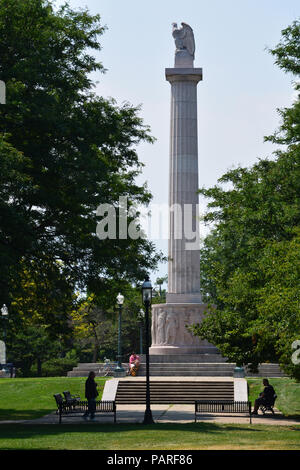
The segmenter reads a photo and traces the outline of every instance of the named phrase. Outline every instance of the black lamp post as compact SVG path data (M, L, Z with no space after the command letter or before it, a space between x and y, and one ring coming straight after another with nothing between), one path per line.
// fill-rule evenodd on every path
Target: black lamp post
M124 296L123 295L119 293L117 297L117 301L119 309L118 330L118 349L117 362L117 366L115 369L116 375L124 373L124 369L122 366L122 355L121 336L121 332L122 312L122 308L124 300Z
M4 303L1 309L1 314L3 321L3 329L4 343L6 340L6 322L8 319L8 309L6 305Z
M150 390L149 367L149 308L151 304L152 294L152 286L148 276L146 276L145 280L142 286L142 296L143 302L145 306L145 323L146 355L146 407L143 424L152 424L154 423L150 406Z
M3 346L3 350L1 356L2 361L4 361L5 362L1 365L7 364L6 349L6 323L8 319L8 309L6 305L4 303L1 309L1 315L3 323L3 340L4 345ZM12 372L11 375L12 377Z

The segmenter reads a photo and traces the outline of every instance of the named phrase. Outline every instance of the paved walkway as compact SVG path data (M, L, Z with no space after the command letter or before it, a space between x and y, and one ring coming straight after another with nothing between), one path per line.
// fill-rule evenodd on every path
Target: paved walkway
M182 424L194 422L194 405L151 405L153 419L157 423L180 423ZM143 423L145 405L117 405L117 423ZM264 416L260 414L257 416L252 416L252 424L279 425L284 425L288 426L295 425L300 425L300 420L295 420L286 418L277 410L275 410L275 415L268 414ZM244 424L249 424L249 415L227 415L223 416L210 414L211 415L197 415L197 422L206 422L223 424L227 423ZM62 424L88 424L92 425L95 423L113 423L113 414L108 414L96 414L93 422L83 420L80 416L70 417L66 418L62 417ZM54 412L44 417L33 420L5 421L0 421L0 424L10 423L31 424L58 424L58 417Z

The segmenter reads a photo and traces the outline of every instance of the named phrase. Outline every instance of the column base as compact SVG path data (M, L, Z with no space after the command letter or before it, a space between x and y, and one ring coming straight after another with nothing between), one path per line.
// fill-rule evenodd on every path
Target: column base
M193 335L186 327L193 324L201 323L205 315L209 314L207 304L201 303L168 303L164 304L156 304L152 306L152 344L149 350L149 355L184 355L207 354L218 354L217 348L205 340L200 340L199 337Z
M218 351L215 346L211 345L211 347L207 347L203 345L199 347L177 346L150 346L149 351L150 356L156 355L171 356L177 357L180 356L186 359L186 360L182 362L189 362L189 357L195 355L204 355L211 354L215 355Z
M202 298L200 293L191 294L193 293L187 294L170 293L166 294L166 303L168 304L176 303L186 304L184 303L202 304Z

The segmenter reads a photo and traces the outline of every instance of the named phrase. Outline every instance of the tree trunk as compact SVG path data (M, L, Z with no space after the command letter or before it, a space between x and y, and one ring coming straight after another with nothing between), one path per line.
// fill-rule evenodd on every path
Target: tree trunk
M42 376L42 363L41 359L38 358L37 361L37 376L40 377Z

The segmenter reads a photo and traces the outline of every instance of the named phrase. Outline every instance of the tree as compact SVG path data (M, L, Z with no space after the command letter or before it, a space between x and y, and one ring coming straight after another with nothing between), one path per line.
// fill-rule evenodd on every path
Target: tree
M161 298L162 294L162 286L166 281L167 283L168 277L167 275L166 275L162 277L158 277L156 280L156 285L160 286L159 287L159 295Z
M299 268L300 262L299 241L300 217L300 96L291 106L279 111L282 121L278 131L265 139L285 147L275 151L273 159L262 159L250 168L238 168L228 172L220 178L219 183L230 183L232 189L226 190L219 186L200 190L201 194L210 199L208 212L205 216L205 222L214 224L212 231L205 240L201 252L202 288L205 300L215 305L215 315L208 315L201 325L193 328L194 333L214 343L226 357L240 364L250 364L254 371L258 364L265 361L279 361L288 372L299 378L299 367L291 363L292 350L291 345L300 330L299 288L300 274ZM286 72L291 72L295 77L299 76L300 38L300 23L296 21L282 33L282 42L270 52L276 57L276 63ZM299 91L299 83L293 86Z
M11 303L10 315L14 317L14 328L18 329L22 329L25 325L38 327L43 325L53 339L59 334L68 336L71 331L69 324L71 316L71 312L76 308L77 300L77 296L74 292L74 288L70 284L61 271L61 264L57 262L53 264L51 260L43 260L43 266L33 260L30 264L21 263L21 271L16 279L13 288L14 298Z
M59 351L59 355L64 355L72 343L71 313L77 306L77 297L69 283L61 272L60 263L53 263L44 259L42 267L35 260L30 263L20 262L20 272L15 274L14 282L12 286L14 296L9 309L9 324L7 330L7 342L9 358L21 369L23 374L27 374L33 362L37 363L38 376L42 373L42 363L50 358L52 353Z
M22 197L25 188L30 187L30 178L23 173L23 167L28 163L28 159L20 152L15 149L7 140L9 136L1 134L0 137L0 267L1 273L0 284L1 300L8 305L9 301L8 292L8 279L14 278L19 266L19 261L23 254L28 243L28 237L29 227L27 224L26 209L15 202Z
M61 263L61 272L71 285L97 293L106 288L109 281L137 281L143 278L146 271L155 267L160 257L155 253L154 245L145 239L98 239L95 232L99 218L96 214L97 207L104 202L118 208L119 196L128 197L128 206L150 203L151 195L145 186L139 186L134 182L142 167L135 148L140 141L153 142L148 130L138 115L139 109L126 103L119 107L114 101L97 96L92 90L91 72L104 72L103 66L89 52L102 49L98 40L104 31L99 15L90 15L86 8L76 12L66 4L55 11L48 0L2 0L0 8L0 77L6 82L7 104L0 109L0 129L6 132L6 141L2 136L0 151L7 152L1 176L6 183L0 190L1 208L4 214L0 221L1 261L7 271L0 301L8 303L14 296L12 284L15 272L19 271L21 261L29 265L33 261L43 267L43 262ZM13 160L7 164L9 153L13 155ZM18 179L11 181L14 171Z
M87 298L82 300L79 308L72 313L72 321L74 328L74 344L79 356L86 360L90 360L96 362L105 358L115 359L117 354L118 336L118 309L115 304L114 308L105 309L97 304L97 297L91 293ZM122 310L122 355L125 362L133 350L138 350L139 342L139 312L142 307L141 294L140 290L128 285L122 292L124 292L125 301Z
M37 364L37 375L42 377L42 363L48 359L52 358L55 355L60 354L61 346L58 340L54 341L49 336L45 328L41 327L27 326L17 332L14 337L14 341L11 346L9 353L13 358L14 365L21 370L21 374L26 377L30 375L30 370L35 361Z

